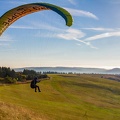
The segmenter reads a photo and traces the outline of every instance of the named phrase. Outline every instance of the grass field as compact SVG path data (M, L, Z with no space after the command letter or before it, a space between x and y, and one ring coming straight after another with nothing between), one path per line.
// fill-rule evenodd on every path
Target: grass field
M26 84L5 85L1 85L0 88L0 120L120 120L120 82L115 81L106 79L105 78L101 78L100 75L48 75L52 78L49 80L45 80L38 84L41 88L41 92L34 92L34 90L30 88L28 83Z

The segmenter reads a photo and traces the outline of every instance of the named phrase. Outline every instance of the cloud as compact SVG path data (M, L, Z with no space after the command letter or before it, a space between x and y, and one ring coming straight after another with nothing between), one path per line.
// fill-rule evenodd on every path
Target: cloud
M37 22L30 22L29 20L29 25L25 26L27 25L18 25L20 26L16 25L11 25L10 28L13 29L29 29L33 30L31 29L36 30L45 30L48 32L44 33L40 31L36 32L37 33L33 35L36 37L42 37L47 38L45 37L51 38L55 38L56 36L56 34L61 33L64 31L63 29L50 25L46 23L42 23L40 24Z
M33 28L42 29L50 30L51 31L60 30L60 29L54 26L50 25L46 23L45 24L43 23L39 24L39 23L32 22L31 24L33 25Z
M92 13L87 11L80 10L69 8L64 8L67 10L74 16L82 16L91 18L99 20L98 19L98 17Z
M0 37L0 46L9 46L11 41L12 43L14 41L11 36L4 34L1 36Z
M59 30L61 30L59 28L52 26L51 25L42 23L40 24L36 22L30 22L28 26L22 25L17 26L19 25L11 25L10 28L17 29L43 29L52 31Z
M15 1L8 1L7 3L13 4L14 5L27 4L27 2Z
M120 0L113 0L109 1L109 3L116 4L120 4Z
M19 29L37 29L39 28L35 28L31 26L30 27L28 26L24 26L20 25L22 26L12 25L8 28Z
M76 4L75 0L68 0L71 4L75 5Z
M98 49L98 48L94 46L89 42L84 41L76 38L73 39L77 41L78 41L90 47L90 48L97 49Z
M76 43L76 45L81 46L81 45L82 44Z
M44 33L38 32L33 36L37 37L48 38L56 38L56 33L52 33L50 32Z
M4 46L7 46L7 48L6 49L0 49L0 52L9 52L9 51L16 51L16 49L13 48L10 48L8 47L9 46L9 44L4 45ZM3 46L3 45L2 46Z
M101 31L114 31L114 29L110 28L104 28L100 27L102 28L82 28L82 29L88 30Z
M4 35L0 36L0 42L8 42L9 40L9 42L13 41L11 37L12 36L6 35L2 34Z
M116 37L120 36L120 31L115 31L117 32L108 32L101 34L90 37L86 38L85 41L91 41L95 40L100 39L111 37Z
M0 43L0 46L9 46L9 44L7 43Z
M91 48L97 49L97 48L93 46L90 42L88 42L81 40L79 40L87 35L81 31L76 29L71 28L67 30L63 33L62 34L58 34L57 37L60 38L67 40L74 40L84 44L90 47ZM76 45L80 45L82 44L78 44Z
M60 34L56 35L60 38L62 38L68 40L72 40L76 38L81 38L85 36L85 32L84 34L82 31L75 29L69 28L71 29L67 29L65 32L65 33Z

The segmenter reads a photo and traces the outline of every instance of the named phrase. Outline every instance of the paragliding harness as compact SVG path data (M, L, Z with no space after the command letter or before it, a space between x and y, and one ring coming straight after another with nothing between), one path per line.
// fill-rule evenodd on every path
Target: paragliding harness
M39 80L35 77L31 82L30 86L33 90L35 87L35 92L37 92L37 88L39 92L41 92L39 86L38 86L35 84L41 81Z

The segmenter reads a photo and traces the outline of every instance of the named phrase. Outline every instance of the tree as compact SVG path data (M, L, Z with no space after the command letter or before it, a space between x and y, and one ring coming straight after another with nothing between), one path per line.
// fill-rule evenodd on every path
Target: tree
M16 74L14 70L12 68L12 70L8 67L9 68L5 67L0 67L0 77L4 78L8 76L14 78L16 77Z

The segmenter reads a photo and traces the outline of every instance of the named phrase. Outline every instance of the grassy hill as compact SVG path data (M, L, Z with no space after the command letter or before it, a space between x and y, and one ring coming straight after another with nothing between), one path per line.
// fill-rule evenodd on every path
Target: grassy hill
M8 85L0 86L0 120L114 120L119 120L120 118L120 82L115 81L106 79L101 77L100 75L48 75L52 78L49 80L45 80L38 84L41 88L41 93L37 92L33 92L35 91L29 87L29 84L22 84Z

